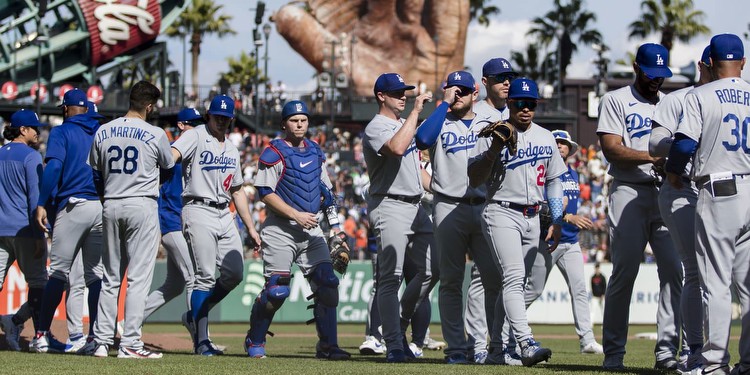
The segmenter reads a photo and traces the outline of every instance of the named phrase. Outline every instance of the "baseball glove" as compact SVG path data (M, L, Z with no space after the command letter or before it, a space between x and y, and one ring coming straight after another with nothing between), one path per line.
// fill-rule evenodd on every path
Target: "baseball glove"
M548 203L545 201L540 204L539 212L538 214L540 222L540 230L541 228L540 234L542 238L546 237L549 229L553 222L551 210Z
M487 126L481 130L478 134L479 137L493 137L493 139L497 139L502 145L508 148L508 152L515 157L517 150L517 132L514 126L508 122L504 121L498 121Z
M347 243L348 236L343 231L337 233L330 237L328 241L330 254L333 267L333 269L341 274L345 274L350 260L350 250Z

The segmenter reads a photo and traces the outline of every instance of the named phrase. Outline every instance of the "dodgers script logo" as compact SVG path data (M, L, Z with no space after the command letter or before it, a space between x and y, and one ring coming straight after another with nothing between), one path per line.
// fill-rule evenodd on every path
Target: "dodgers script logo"
M441 139L442 147L445 151L446 154L457 153L455 152L471 149L475 146L478 138L475 132L471 132L467 135L460 135L456 133L452 132L446 132L441 135Z
M631 139L640 138L651 133L652 121L650 117L644 117L637 113L632 113L627 115L625 119L626 123L626 130L630 136Z
M227 157L223 153L217 156L216 156L210 151L206 150L206 151L201 152L200 158L201 158L198 164L202 166L201 169L205 171L219 170L223 173L230 169L234 169L237 165L237 159L233 158Z
M551 159L553 152L553 147L549 145L533 145L530 141L525 148L519 148L516 155L510 158L509 152L506 147L505 152L505 157L507 161L506 168L509 169L514 169L519 166L529 164L532 166L536 166L537 162Z

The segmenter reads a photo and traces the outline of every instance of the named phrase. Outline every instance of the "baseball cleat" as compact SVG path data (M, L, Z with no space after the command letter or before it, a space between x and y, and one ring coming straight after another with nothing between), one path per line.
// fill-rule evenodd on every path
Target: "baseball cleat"
M136 359L160 359L164 356L160 353L150 351L144 348L132 348L120 346L118 353L117 358Z
M104 344L95 344L96 346L94 353L93 351L93 356L99 358L104 358L108 357L109 352L108 345Z
M426 337L424 341L423 349L424 348L431 350L439 350L443 349L446 345L446 343L442 341L435 340L429 337Z
M373 336L366 336L365 341L359 346L359 350L361 355L379 355L385 353L385 346L378 340Z
M254 358L266 358L265 346L265 342L257 344L255 344L251 341L249 337L246 337L243 345L245 350L249 357Z
M85 336L81 334L81 335L75 337L69 338L66 342L67 347L65 353L76 353L86 344L87 340Z
M528 339L521 343L522 352L521 355L521 360L524 366L529 367L543 361L548 361L552 354L552 351L549 349L541 347L540 344L532 339Z
M351 357L350 353L343 350L336 345L329 345L319 342L316 346L316 358L320 359L337 360L346 360Z
M673 357L668 357L663 359L655 361L654 369L658 370L662 370L673 371L677 370L679 366L679 362Z
M406 361L407 360L403 350L399 349L396 349L389 351L386 356L386 362L389 363L405 363Z
M409 350L413 353L416 358L419 358L423 356L423 352L422 348L419 347L414 343L413 342L409 344Z
M488 352L486 351L478 351L473 355L472 359L475 364L485 364L486 361L488 357Z
M16 325L12 319L13 315L2 315L0 318L0 326L5 334L7 343L10 349L14 351L20 351L21 349L19 343L20 338L20 334L23 330L23 324Z
M594 341L590 343L585 345L586 346L581 347L580 352L583 354L603 354L603 346L595 341Z
M65 353L68 348L66 344L59 341L55 339L51 333L47 331L46 332L38 331L35 336L36 341L33 348L35 352L40 353Z
M448 364L467 364L469 363L465 354L461 353L455 353L445 357L445 363Z
M621 370L625 370L625 367L623 363L623 355L615 355L609 356L605 355L604 362L603 360L602 368L606 370L613 370L617 371Z
M211 356L222 355L225 353L209 339L202 341L195 349L195 354L199 354L205 356Z

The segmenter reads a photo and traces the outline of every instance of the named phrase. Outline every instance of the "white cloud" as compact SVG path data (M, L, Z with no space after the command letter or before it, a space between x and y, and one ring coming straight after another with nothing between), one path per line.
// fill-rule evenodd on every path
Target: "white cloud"
M489 27L481 26L475 23L469 25L465 56L465 65L470 67L475 76L481 76L481 69L484 63L492 58L499 57L510 58L510 50L525 50L527 42L526 32L529 30L531 24L529 20L517 20L511 21L493 20Z

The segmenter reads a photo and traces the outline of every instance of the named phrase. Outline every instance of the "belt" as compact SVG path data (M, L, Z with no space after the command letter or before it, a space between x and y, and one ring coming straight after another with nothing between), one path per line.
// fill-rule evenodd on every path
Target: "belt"
M619 182L627 184L635 185L639 185L652 187L660 185L658 181L658 180L643 181L637 182L625 181L619 180Z
M486 199L483 197L463 197L459 198L448 196L444 194L440 193L434 193L443 199L455 202L460 203L471 205L480 205L486 203Z
M386 197L392 199L404 202L406 203L415 204L419 203L421 200L421 195L409 196L404 195L388 194L378 194Z
M230 203L226 202L221 203L200 198L192 198L187 201L188 204L195 204L202 205L222 210L228 207Z
M705 186L710 180L710 176L705 176L698 178L695 183L698 188L701 188ZM750 174L733 174L734 179L743 179L750 178Z
M494 203L498 203L503 207L512 209L522 213L526 216L533 216L537 214L541 205L523 205L517 204L512 202L504 201L493 200Z

